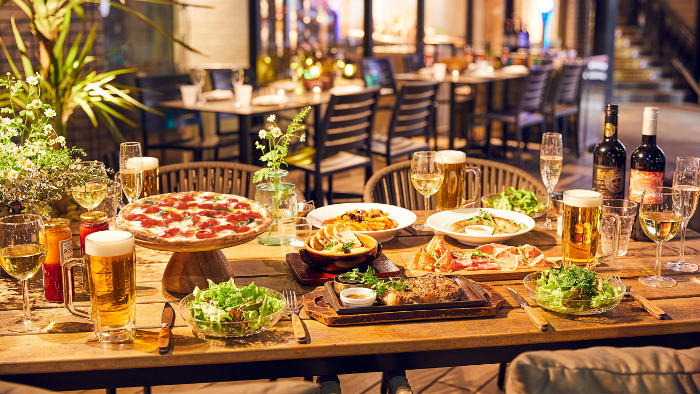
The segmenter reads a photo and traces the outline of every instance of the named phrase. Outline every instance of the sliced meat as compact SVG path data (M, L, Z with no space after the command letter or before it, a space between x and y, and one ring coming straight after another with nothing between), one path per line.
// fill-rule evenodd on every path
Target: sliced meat
M387 305L423 304L428 303L441 303L461 300L462 294L461 290L453 279L437 274L426 274L425 276L409 278L404 281L406 285L406 290L398 291L393 288L389 288L386 294L380 298Z

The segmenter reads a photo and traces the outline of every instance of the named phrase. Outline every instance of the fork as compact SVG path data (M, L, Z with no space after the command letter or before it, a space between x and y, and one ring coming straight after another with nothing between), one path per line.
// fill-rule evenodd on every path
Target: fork
M286 307L285 311L288 316L291 316L293 333L298 343L306 343L306 333L300 318L298 314L300 309L297 303L297 296L295 291L291 290L283 293L286 303Z
M638 303L649 313L656 318L660 320L664 319L666 315L664 311L644 297L635 293L631 292L632 287L631 285L626 288L624 295L632 297ZM623 282L618 274L614 274L613 278L621 282Z

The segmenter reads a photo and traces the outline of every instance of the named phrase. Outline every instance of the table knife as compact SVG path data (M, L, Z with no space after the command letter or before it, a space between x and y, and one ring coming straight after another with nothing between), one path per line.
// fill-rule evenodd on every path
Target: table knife
M172 333L171 331L175 320L175 313L171 305L166 301L162 314L161 321L161 329L158 338L158 346L160 354L167 354L171 347L172 338L171 340Z
M628 295L634 298L643 308L657 319L662 320L667 316L665 312L660 308L654 304L653 304L646 298L642 296L632 292L630 287L626 293Z
M520 295L512 289L504 285L505 288L520 307L524 309L527 315L534 325L541 331L547 331L548 327L548 323L537 311L530 307L526 300Z

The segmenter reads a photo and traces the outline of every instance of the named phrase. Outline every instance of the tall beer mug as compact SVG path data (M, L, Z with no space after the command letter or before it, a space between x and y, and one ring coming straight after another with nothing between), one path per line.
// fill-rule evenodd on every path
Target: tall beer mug
M602 213L603 196L600 192L589 190L575 189L566 191L563 195L563 203L564 209L562 227L562 248L564 265L574 264L579 265L584 265L590 270L594 270L598 263L609 261L617 257L620 229L620 219L618 215L611 213ZM601 220L612 220L614 224L613 247L609 255L598 255L598 247L600 243Z
M134 337L135 331L135 265L134 238L131 233L119 230L109 230L92 233L85 238L85 254L83 259L71 259L63 265L64 295L64 305L71 314L88 319L93 322L96 335L99 342L114 343L130 342ZM83 266L87 269L90 294L91 307L89 312L75 309L73 305L73 279L75 266Z
M479 168L473 167L467 167L466 160L466 153L461 151L452 150L440 151L442 157L442 161L444 165L444 179L442 184L436 194L436 206L438 211L451 210L466 207L474 207L476 202L479 201L481 192L481 172ZM470 172L474 173L475 181L472 185L472 189L471 198L467 199L468 194L467 189L468 180L467 174Z
M143 173L143 186L142 197L148 197L154 195L160 194L159 187L159 162L158 158L154 157L142 157Z

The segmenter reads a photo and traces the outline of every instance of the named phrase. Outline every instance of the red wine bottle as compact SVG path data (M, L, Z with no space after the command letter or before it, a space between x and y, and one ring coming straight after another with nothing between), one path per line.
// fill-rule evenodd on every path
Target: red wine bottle
M618 139L618 104L607 104L605 110L604 138L596 145L594 150L593 163L593 190L600 192L605 199L623 199L625 194L626 156L626 150L624 146Z
M632 154L630 162L630 182L629 199L638 203L642 203L642 195L645 190L653 190L654 188L663 186L665 163L665 156L663 152L656 144L658 109L657 107L645 107L643 112L642 135L642 143ZM637 213L633 230L632 237L638 241L651 241L642 229L639 220L639 213Z

